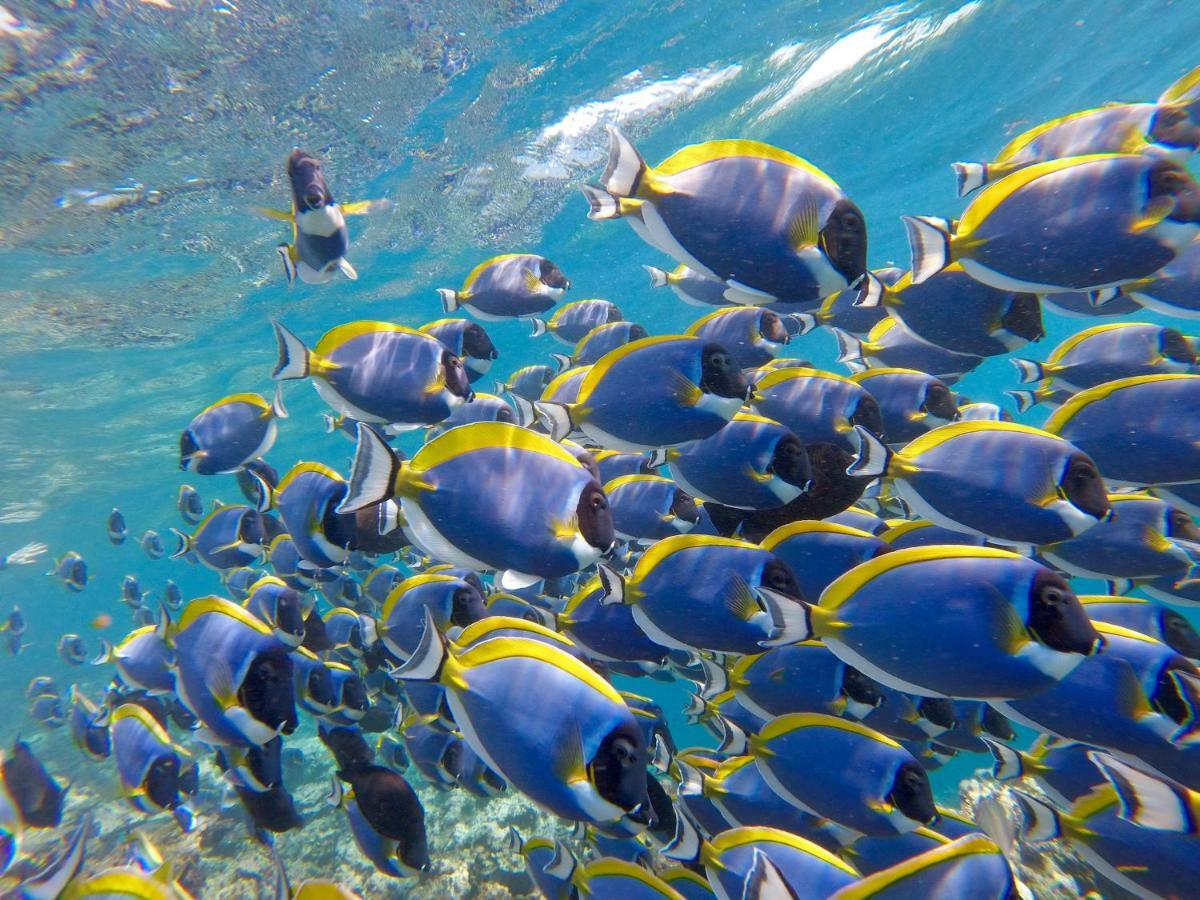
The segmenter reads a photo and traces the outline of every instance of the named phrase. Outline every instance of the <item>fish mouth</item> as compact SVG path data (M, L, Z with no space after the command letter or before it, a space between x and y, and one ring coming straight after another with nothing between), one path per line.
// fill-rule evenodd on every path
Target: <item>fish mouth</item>
M626 813L626 818L635 823L651 829L657 823L658 819L653 809L647 802L643 801Z

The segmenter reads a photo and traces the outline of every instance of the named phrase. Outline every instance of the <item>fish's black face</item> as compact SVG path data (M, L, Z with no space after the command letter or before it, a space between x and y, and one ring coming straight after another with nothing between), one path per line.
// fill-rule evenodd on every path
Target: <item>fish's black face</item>
M291 734L299 724L294 703L294 688L292 662L286 651L280 649L259 654L251 664L238 692L241 703L254 719L270 728L279 729L286 734Z
M267 543L266 534L264 530L263 515L252 509L247 509L242 516L238 528L238 536L241 544L262 547Z
M607 498L598 482L592 481L582 491L576 510L579 531L589 545L604 551L608 551L615 541L615 531L611 509Z
M1112 511L1106 488L1096 465L1090 458L1080 452L1070 458L1060 484L1060 489L1070 503L1085 513L1099 520L1103 519Z
M905 817L922 824L931 824L939 817L934 801L928 776L924 768L916 761L909 761L902 764L897 773L888 799Z
M1168 198L1174 201L1174 207L1168 217L1176 222L1200 223L1200 188L1183 167L1166 160L1159 160L1151 169L1149 175L1149 202L1162 198Z
M794 435L788 434L778 441L775 448L769 470L785 482L805 490L812 480L812 467L805 445Z
M287 172L292 190L293 200L298 210L319 210L333 201L324 179L320 163L310 155L297 149L288 157Z
M1016 738L1016 734L1011 723L1007 718L988 705L984 705L981 718L981 726L985 732L1004 741L1010 741Z
M883 437L883 422L881 410L876 400L870 396L863 396L859 401L855 410L849 421L851 425L859 425L878 437Z
M446 390L452 395L470 400L473 394L466 369L461 359L457 355L445 350L442 355L442 366Z
M1166 518L1166 536L1195 543L1200 543L1200 529L1186 513L1173 507L1168 507Z
M749 384L745 376L730 353L718 344L710 343L704 346L702 353L702 368L700 386L702 391L719 397L736 398L747 398L750 392Z
M463 330L462 349L464 355L472 359L493 360L498 358L498 351L485 330L476 323L471 323Z
M505 405L496 412L495 421L511 424L515 424L515 416L513 411L509 406Z
M946 698L923 697L918 705L918 710L922 717L931 723L947 730L952 729L956 723L955 711L952 701Z
M180 470L187 471L194 456L199 452L200 448L196 441L194 436L190 430L182 432L180 439Z
M688 493L676 488L672 499L671 512L679 519L694 524L700 520L700 511L696 500Z
M779 593L798 599L803 600L804 598L791 567L781 559L773 557L767 561L763 569L760 582L762 586Z
M150 766L143 785L150 800L161 809L172 809L180 803L179 792L180 760L174 754L158 759Z
M323 666L313 668L309 673L305 681L305 690L310 701L325 708L333 708L336 704L335 690L331 673Z
M277 785L264 792L258 792L245 788L238 788L237 792L248 814L255 825L273 833L282 833L302 826L303 822L296 809L292 798L283 785Z
M820 233L820 245L833 266L846 280L849 285L866 272L867 247L867 231L864 217L856 205L848 199L841 199L834 207Z
M779 344L788 344L790 336L781 319L777 314L769 310L765 310L761 313L759 328L762 337L768 341Z
M336 727L319 729L319 737L334 756L339 770L347 771L362 768L372 764L375 754L357 727Z
M1013 295L1008 308L1002 317L1001 324L1007 332L1028 341L1038 341L1045 335L1039 298L1035 294L1018 293Z
M343 681L341 688L341 702L343 706L352 711L361 712L366 712L371 706L366 684L361 677L356 674Z
M1172 610L1164 610L1161 615L1160 624L1164 642L1179 654L1193 659L1200 658L1200 636L1190 623L1180 614Z
M607 313L607 317L604 324L609 324L624 321L624 317L622 311L614 305L609 304Z
M539 276L542 283L549 287L566 291L570 287L570 283L561 270L556 264L547 259L542 259L540 265L539 272Z
M286 588L280 592L276 599L275 626L280 633L293 637L298 642L303 640L305 614L302 600L298 592L290 588Z
M472 585L464 583L453 591L451 603L450 624L459 627L465 627L488 616L485 600L481 592Z
M193 762L182 766L179 776L178 782L178 786L180 793L189 796L195 796L199 787L199 767L197 763Z
M858 670L846 665L843 675L841 693L850 700L876 708L882 704L884 698L878 684Z
M1026 627L1035 640L1052 649L1062 652L1090 655L1101 646L1101 639L1076 596L1061 577L1048 569L1042 569L1037 574L1031 586Z
M630 325L628 340L631 342L648 337L648 333L644 327L639 324Z
M605 737L588 767L591 779L601 797L628 812L636 810L643 818L638 820L651 824L647 819L654 819L647 791L647 766L648 758L642 733L636 724L630 722L617 727Z
M954 395L946 384L936 380L927 387L925 401L921 407L928 415L947 421L954 421L958 416L958 406Z
M1200 124L1196 123L1189 114L1187 107L1172 105L1160 107L1156 113L1151 124L1148 137L1153 142L1167 146L1194 149L1200 146Z
M1176 329L1164 328L1161 335L1160 344L1160 351L1163 356L1172 361L1188 365L1195 365L1197 361L1196 353L1190 341Z

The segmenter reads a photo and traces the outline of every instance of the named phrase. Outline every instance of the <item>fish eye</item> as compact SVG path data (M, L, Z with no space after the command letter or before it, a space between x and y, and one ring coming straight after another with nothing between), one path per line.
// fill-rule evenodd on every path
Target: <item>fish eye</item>
M605 499L602 494L596 493L591 496L590 504L593 510L596 511L603 509L607 506Z

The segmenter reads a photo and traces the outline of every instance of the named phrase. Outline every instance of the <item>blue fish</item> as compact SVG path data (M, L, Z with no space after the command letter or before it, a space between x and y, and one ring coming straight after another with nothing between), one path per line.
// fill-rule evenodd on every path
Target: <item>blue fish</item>
M898 368L923 372L948 384L953 384L982 364L985 357L951 350L926 340L903 326L897 318L888 317L877 323L863 340L838 330L833 331L839 348L838 361L857 374L879 369Z
M714 342L726 348L734 357L741 369L756 368L774 359L789 342L791 334L779 314L756 306L738 306L719 309L705 316L689 326L686 333ZM794 324L790 316L787 324Z
M175 677L172 667L175 660L175 651L167 639L167 617L163 616L159 625L140 627L131 632L116 646L102 639L100 652L92 662L93 666L114 663L122 681L131 687L153 695L172 694L175 688Z
M655 288L670 287L679 299L690 306L705 307L715 306L720 307L732 305L731 301L726 299L725 294L728 288L724 281L689 268L682 264L669 272L651 265L643 265L650 278L650 287ZM629 219L631 224L641 221L636 215Z
M852 376L853 380L869 392L878 404L882 420L882 436L891 445L902 445L937 427L958 419L958 406L954 395L946 384L936 377L911 369L877 368Z
M858 448L852 439L854 426L862 426L878 436L884 436L882 415L878 403L866 388L840 375L804 367L790 367L771 371L755 383L751 406L758 414L778 422L790 430L804 443L832 443L851 453Z
M619 661L636 663L643 668L658 669L664 664L667 650L649 638L636 622L631 607L623 604L606 605L601 601L606 595L599 578L592 578L568 601L562 612L555 617L557 627L592 658L609 662Z
M107 718L113 758L116 764L123 794L134 808L147 814L168 809L186 832L191 830L193 816L183 797L195 791L194 766L189 752L171 740L165 728L143 706L127 703L114 708Z
M205 516L204 504L198 492L191 485L180 485L177 500L177 510L185 523L193 525L198 524Z
M1200 635L1183 615L1155 600L1124 596L1080 596L1080 601L1087 615L1094 621L1118 625L1151 637L1165 644L1178 653L1194 660L1200 658Z
M103 716L104 710L88 698L76 685L72 685L68 696L70 705L69 728L73 743L86 755L97 762L106 759L111 755L111 742L108 723Z
M773 553L792 569L804 598L817 599L833 581L859 564L891 551L887 538L892 531L885 532L882 539L859 529L830 522L801 521L781 526L766 536L760 543L763 548Z
M171 528L178 542L176 550L170 555L173 560L193 553L206 567L221 571L257 564L261 560L267 540L262 514L249 506L239 505L226 505L217 507L206 516L190 536Z
M393 657L400 661L407 660L420 644L426 609L431 612L439 630L461 629L487 616L489 612L482 593L471 583L455 576L441 573L425 573L401 581L388 595L383 603L378 621L374 625L375 633Z
M537 337L547 333L564 344L575 346L589 333L600 326L621 322L625 319L617 305L609 301L600 299L585 299L565 304L557 309L553 316L545 320L536 318L532 319L533 328L532 336Z
M483 321L497 321L507 318L536 316L545 312L570 288L570 282L559 267L545 257L529 254L506 254L483 261L469 273L461 290L437 289L447 315L463 307Z
M466 319L440 319L422 326L419 330L436 338L443 343L449 351L461 360L465 368L468 381L473 384L490 371L492 365L499 356L499 352L486 331L479 325Z
M277 436L277 420L288 417L278 385L274 399L270 404L257 393L241 393L224 397L207 407L193 418L180 437L180 466L182 470L203 475L234 472L240 469L248 462L264 456L274 444Z
M621 477L603 486L611 508L616 536L624 540L647 545L666 537L689 532L699 519L699 511L695 500L670 479L654 475L637 474Z

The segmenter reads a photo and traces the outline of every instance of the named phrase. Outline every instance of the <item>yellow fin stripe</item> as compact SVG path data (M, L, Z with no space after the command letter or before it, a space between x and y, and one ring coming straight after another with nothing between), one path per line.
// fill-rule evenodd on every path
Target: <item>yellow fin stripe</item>
M584 402L596 385L612 367L630 355L643 348L671 342L700 340L689 335L663 335L648 337L631 342L613 350L604 356L591 368L580 387L579 402Z
M789 832L766 826L753 826L728 829L713 837L710 843L715 856L749 844L761 842L779 844L805 853L855 877L860 877L860 873L850 864L816 844Z
M756 389L765 390L783 382L801 378L818 378L847 383L855 383L850 379L838 374L810 368L786 368L776 369L772 371L757 382Z
M422 473L468 452L488 447L509 447L550 457L579 468L584 468L573 455L546 436L512 424L500 422L477 422L464 425L447 431L425 444L412 459L412 470Z
M428 340L436 340L429 335L406 326L388 322L368 320L361 320L340 325L324 334L314 349L316 356L326 357L348 342L362 336L374 333L401 333L415 335Z
M949 861L972 855L991 854L999 855L1001 851L997 845L984 835L974 834L937 847L870 875L838 892L838 900L866 900L879 894L907 879Z
M271 405L260 395L256 393L238 393L221 398L208 406L199 415L203 415L220 407L237 403L243 403L254 406L262 410L267 411L271 409Z
M796 535L816 533L833 534L868 539L873 539L873 535L859 529L837 523L815 520L802 520L780 526L767 535L759 544L765 549L773 551L776 547L788 539Z
M1183 379L1193 379L1196 385L1200 387L1200 376L1180 373L1136 376L1107 382L1088 389L1073 396L1051 414L1044 426L1046 431L1056 434L1079 412L1092 403L1102 401L1118 391L1160 381L1171 381Z
M913 440L900 451L898 455L907 462L917 464L920 455L960 436L979 433L996 433L1001 432L1020 433L1043 438L1054 441L1064 441L1058 435L1030 426L1018 423L999 421L969 420L954 422L935 428Z
M472 669L503 659L517 657L534 659L555 667L580 681L615 704L625 708L625 702L618 692L592 669L565 651L533 639L512 637L499 637L474 644L457 659L463 669Z
M217 614L229 617L265 636L274 635L270 628L246 610L227 599L211 595L193 600L187 604L173 630L178 634L193 624L202 616L210 614Z
M803 728L814 728L818 727L829 728L850 732L896 749L902 749L899 743L859 722L819 713L792 713L776 717L768 722L761 730L756 740L762 744L776 737L782 736Z
M344 482L345 480L341 474L329 467L319 463L306 461L298 463L294 466L281 481L273 493L277 495L282 494L289 485L303 474L314 473L322 475L336 482Z
M534 260L539 259L536 255L523 253L511 253L496 256L482 262L475 266L468 275L464 283L464 292L469 293L471 287L487 269L509 259L526 258Z
M670 176L716 160L738 157L746 157L779 163L783 165L799 169L827 183L837 189L836 182L825 173L804 159L783 149L759 141L735 140L717 140L687 146L679 150L653 169L654 174L661 176Z

